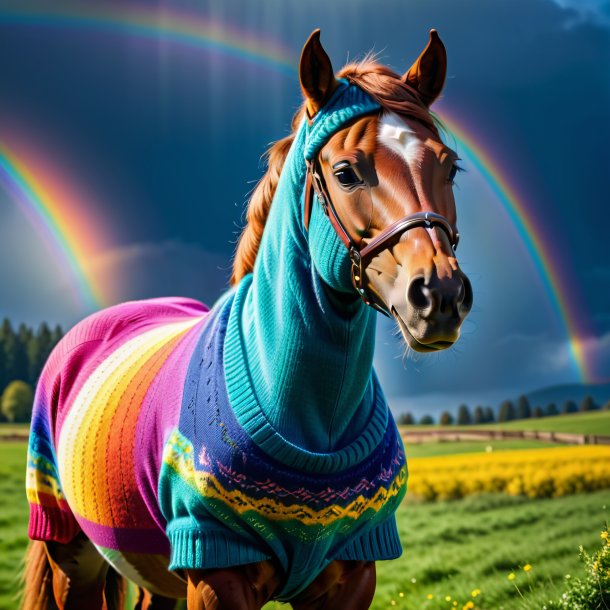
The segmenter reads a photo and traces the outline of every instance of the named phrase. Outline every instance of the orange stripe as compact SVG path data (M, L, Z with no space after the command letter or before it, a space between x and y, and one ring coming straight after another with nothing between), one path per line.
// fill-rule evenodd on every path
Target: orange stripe
M107 469L105 475L105 481L108 490L112 489L112 503L113 521L107 523L120 527L142 527L143 524L139 516L148 514L148 510L139 492L136 478L134 458L135 446L135 430L142 403L153 381L170 355L184 336L183 334L174 338L160 349L143 365L127 387L116 408L113 418L113 432L108 435L105 453ZM100 505L109 497L105 494L98 499Z
M111 490L106 470L107 443L110 436L120 424L115 417L117 409L134 378L160 350L177 338L183 335L200 320L194 319L185 323L169 324L148 331L117 348L92 374L77 397L63 426L58 449L59 466L64 492L74 511L96 524L114 526L108 498Z

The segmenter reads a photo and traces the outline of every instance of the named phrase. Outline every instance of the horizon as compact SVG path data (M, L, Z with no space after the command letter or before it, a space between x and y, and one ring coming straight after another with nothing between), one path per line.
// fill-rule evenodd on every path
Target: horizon
M234 0L232 12L218 5L185 0L168 15L164 5L136 2L101 8L91 1L46 5L28 0L7 2L0 10L0 65L5 83L0 109L0 185L0 286L0 316L37 325L43 320L67 328L98 307L94 304L170 295L194 297L211 304L225 288L236 232L243 222L243 200L263 171L258 159L270 142L284 136L301 97L293 66L310 31L321 26L323 43L337 70L349 58L383 48L382 62L404 72L425 45L430 27L437 28L447 48L450 71L441 102L432 108L449 119L466 171L457 178L456 197L461 238L458 259L474 285L474 306L456 346L442 353L404 358L404 346L394 336L394 323L378 320L375 365L387 397L422 402L442 394L447 402L459 404L457 397L525 393L531 388L610 378L610 265L606 262L604 229L610 213L599 195L605 187L604 161L608 159L610 88L610 22L595 2L583 8L573 0L520 0L509 9L498 4L459 6L444 0L433 5L417 0L407 7L393 0L382 11L357 0L347 16L315 0L306 15L294 1L275 8L266 0L254 7L243 0ZM582 105L579 93L565 86L576 70L595 93ZM564 134L577 134L582 155L575 155ZM577 201L587 201L587 215L574 216ZM186 14L197 27L188 38ZM521 31L519 44L509 33Z

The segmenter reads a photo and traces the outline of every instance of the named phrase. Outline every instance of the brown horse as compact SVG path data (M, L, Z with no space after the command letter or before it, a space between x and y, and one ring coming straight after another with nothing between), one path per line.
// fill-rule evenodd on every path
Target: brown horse
M335 314L349 316L364 303L395 319L407 344L416 351L428 352L447 348L459 338L459 327L473 304L470 283L460 270L455 254L458 238L452 185L457 169L457 155L442 142L429 106L440 94L446 75L446 53L437 33L433 29L428 46L403 77L369 59L343 68L336 77L316 30L303 48L300 64L300 82L306 101L293 120L293 134L271 146L268 158L268 170L255 191L248 208L247 225L240 240L234 264L232 283L237 286L250 274L262 273L255 264L285 161L302 121L312 123L344 82L357 86L378 104L377 111L364 113L336 129L307 163L307 180L301 187L304 194L303 225L308 232L318 203L328 216L330 224L349 254L352 275L347 287L332 282L333 267L324 267L320 252L310 244L311 265L317 269L322 290ZM126 590L123 577L107 562L82 530L66 541L42 540L32 542L26 559L24 610L122 608ZM136 608L174 608L177 597L186 597L189 610L258 610L282 590L285 574L275 557L264 561L211 569L181 569L167 572L167 560L158 560L161 567L152 592L142 588ZM295 610L368 609L375 591L375 561L339 558L331 561L309 580L309 584L288 600ZM133 556L128 577L154 572L145 557ZM353 420L339 422L343 439Z

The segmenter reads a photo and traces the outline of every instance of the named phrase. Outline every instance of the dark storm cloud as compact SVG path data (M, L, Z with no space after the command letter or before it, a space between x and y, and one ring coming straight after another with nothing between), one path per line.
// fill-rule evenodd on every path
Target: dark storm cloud
M101 34L49 31L0 23L0 127L20 121L45 142L54 144L59 158L76 160L82 180L88 183L116 228L110 245L115 256L124 256L123 272L134 280L123 298L181 292L210 301L219 287L213 268L230 258L236 233L243 220L243 201L261 172L260 156L269 142L286 134L301 97L296 79L250 63L202 51ZM434 0L333 3L323 0L300 2L216 0L207 3L185 2L180 5L282 42L297 57L304 40L315 27L322 27L322 39L336 66L373 48L394 68L404 71L426 44L428 28L437 27L449 51L449 74L444 103L474 125L530 206L561 259L559 264L572 289L582 294L587 310L579 313L595 321L601 351L608 349L602 338L610 327L605 261L609 213L606 202L610 93L610 42L600 3L571 0L516 0L512 2ZM520 276L518 265L527 263L513 228L500 227L489 214L484 226L476 222L483 213L473 208L459 213L476 231L462 225L477 289L471 325L453 352L402 366L396 343L389 346L391 330L382 322L378 363L389 393L395 395L496 387L528 388L574 377L569 360L548 361L549 352L559 353L566 337L529 267ZM28 317L49 315L44 299L37 305L25 288ZM482 186L476 198L460 205L493 205ZM209 272L215 291L190 290ZM11 311L19 311L19 295L10 295ZM487 244L503 242L510 252L495 250ZM213 252L211 268L203 259ZM530 342L518 339L522 331Z

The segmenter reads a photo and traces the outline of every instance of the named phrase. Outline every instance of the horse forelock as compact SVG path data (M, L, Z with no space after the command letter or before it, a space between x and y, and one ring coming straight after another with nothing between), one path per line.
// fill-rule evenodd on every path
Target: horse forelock
M272 144L265 154L267 170L256 186L249 200L246 215L246 224L240 236L233 263L231 285L237 284L244 276L253 271L261 240L282 169L306 108L305 102L295 114L292 121L292 131L290 135ZM428 109L418 96L416 91L402 80L401 76L389 68L380 64L369 54L362 61L348 64L339 71L337 77L345 79L363 90L379 103L383 110L388 110L404 118L414 119L422 123L437 135L441 123Z

